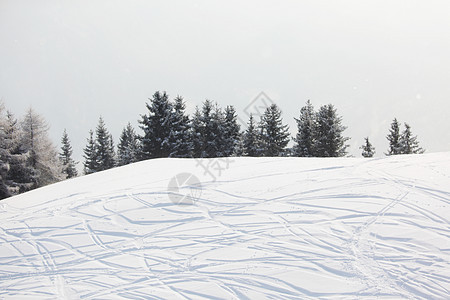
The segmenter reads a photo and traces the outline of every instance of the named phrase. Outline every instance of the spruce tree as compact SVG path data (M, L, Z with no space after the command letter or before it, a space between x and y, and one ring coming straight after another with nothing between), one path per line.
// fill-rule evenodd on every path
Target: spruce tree
M28 163L28 152L22 143L23 139L22 138L23 134L22 129L19 125L18 121L11 112L7 112L5 127L5 138L4 142L9 152L8 171L6 177L6 182L9 191L13 196L36 187L35 176L35 170L31 168Z
M157 91L146 105L148 111L148 115L143 115L140 122L141 128L144 132L144 135L140 138L142 143L142 153L144 159L155 158L169 157L171 153L169 138L171 130L172 106L168 99L166 92L160 93L162 92Z
M107 128L101 116L96 130L95 150L95 154L97 161L97 171L101 171L113 168L115 165L115 155L114 148L113 139Z
M195 158L199 158L202 156L203 146L203 132L204 130L202 122L202 116L198 107L199 106L196 106L194 114L192 118L190 133L190 137L192 142L192 156Z
M117 154L118 165L121 166L133 163L138 161L139 155L139 142L135 133L134 129L129 122L123 130L120 137Z
M297 121L298 132L295 138L294 137L295 144L293 148L293 155L301 157L311 157L315 156L316 152L314 147L315 145L316 116L313 105L311 103L309 99L306 104L300 111L300 116L297 120L295 117L296 123Z
M0 103L0 200L11 196L10 192L7 185L7 173L9 169L9 163L11 160L11 156L6 137L7 123L6 117L4 115L4 108L3 103Z
M315 144L314 146L315 150L315 156L322 157L341 157L346 155L346 150L349 146L345 144L350 138L343 136L343 131L348 127L342 126L342 118L338 115L336 110L332 104L328 104L321 107L316 115Z
M64 129L64 130L61 143L62 143L61 151L59 155L60 160L62 164L62 171L65 176L66 179L72 178L78 176L78 173L76 169L76 163L72 158L73 151L70 142L66 129Z
M405 128L400 137L400 143L401 151L400 149L401 154L421 154L425 152L425 150L419 146L419 143L417 139L417 136L413 136L410 125L404 122Z
M202 109L202 113L200 118L201 146L201 153L200 157L204 158L208 158L215 157L217 151L216 144L216 134L215 125L218 123L213 120L218 118L217 111L215 115L213 104L210 100L206 100L203 104Z
M92 130L90 130L89 133L89 137L87 140L87 144L83 151L84 153L83 158L84 156L85 161L84 162L84 174L86 175L91 174L97 172L98 168L95 143L94 134Z
M186 107L182 97L178 96L174 99L174 103L172 104L173 110L170 125L171 128L169 138L169 144L170 152L169 157L176 157L183 158L190 157L192 150L192 142L190 136L190 121L188 117L185 112Z
M375 153L375 149L370 142L368 137L365 138L365 143L359 148L362 149L362 156L366 158L372 158Z
M259 150L258 152L259 143L259 136L258 131L257 124L255 124L254 119L252 114L250 114L249 120L248 122L248 126L243 136L243 140L244 154L246 156L254 157L259 156Z
M229 145L226 136L226 130L225 117L224 113L216 102L212 116L211 131L212 129L212 138L206 141L207 145L206 151L208 152L208 157L225 157L228 150Z
M289 141L289 130L288 126L282 124L281 112L275 103L266 109L263 115L259 124L260 130L261 149L264 156L274 157L275 156L281 156L285 154L286 148Z
M400 132L400 125L396 118L395 117L392 123L391 122L391 127L387 136L387 138L389 142L389 148L388 153L385 154L388 155L395 155L402 154L402 146Z
M237 148L240 142L241 137L240 130L240 125L238 124L236 111L233 106L227 106L224 113L225 116L224 121L224 129L223 134L225 143L224 156L228 157L234 155L236 155L238 151Z
M240 133L239 138L237 144L235 148L234 156L241 157L245 155L244 142L244 134L242 133Z

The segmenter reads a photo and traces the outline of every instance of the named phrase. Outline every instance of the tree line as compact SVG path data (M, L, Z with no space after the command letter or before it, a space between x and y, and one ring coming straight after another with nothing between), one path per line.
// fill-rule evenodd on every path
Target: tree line
M113 138L106 128L104 122L101 117L95 132L91 131L84 152L84 173L88 174L146 159L171 157L176 158L204 158L238 156L269 157L275 156L332 157L345 156L347 147L345 143L349 138L343 136L343 132L346 128L333 105L325 105L315 112L309 100L301 111L300 118L296 119L299 131L294 141L294 148L287 148L291 139L288 125L283 124L280 108L275 104L268 106L258 122L251 114L246 129L242 132L235 108L230 105L223 108L209 100L205 100L201 107L196 107L192 116L188 116L185 110L186 106L183 98L179 96L171 101L166 92L156 92L146 105L147 113L141 116L139 122L142 135L137 135L129 123L122 131L116 153L114 151Z
M156 91L146 104L146 113L140 116L139 125L142 133L138 135L130 123L122 130L117 148L101 116L95 130L90 130L83 152L83 174L89 174L153 158L205 158L239 156L264 157L283 156L310 157L344 157L347 153L349 137L343 135L346 128L342 123L342 118L332 104L323 105L316 111L309 99L300 110L299 118L295 118L298 133L292 138L289 133L289 126L283 123L282 112L276 104L269 105L257 121L254 115L250 115L245 130L241 130L235 108L229 105L224 108L209 100L205 100L200 107L196 107L191 117L186 112L186 104L182 97L178 96L171 101L166 92ZM48 137L48 125L42 117L29 108L22 120L18 120L1 105L0 110L0 199L65 179L78 176L75 162L72 158L72 147L66 130L64 130L59 153ZM388 136L389 148L385 155L424 153L407 122L404 130L400 133L400 123L394 118ZM363 157L373 157L375 149L367 137L361 148ZM292 139L293 147L287 147Z

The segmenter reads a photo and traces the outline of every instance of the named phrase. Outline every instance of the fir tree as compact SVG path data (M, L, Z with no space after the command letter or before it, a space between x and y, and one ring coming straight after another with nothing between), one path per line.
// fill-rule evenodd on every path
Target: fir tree
M208 157L225 157L228 150L227 148L229 145L226 139L226 130L225 117L224 113L217 103L216 104L212 116L211 125L212 139L206 140Z
M203 104L202 109L202 113L200 118L201 148L201 153L200 157L205 158L210 158L215 156L217 151L216 145L216 141L215 123L213 119L215 117L217 120L217 113L214 117L213 105L210 100L206 100Z
M190 135L192 143L192 156L195 158L199 158L202 156L203 146L203 137L202 135L204 130L202 122L202 116L198 107L197 105L192 119L191 126Z
M101 171L113 168L115 165L115 155L114 148L113 139L111 135L107 129L102 117L100 116L98 125L96 129L95 151L95 155L97 162L97 171Z
M7 173L9 169L9 164L11 157L10 150L8 146L6 137L7 123L6 119L3 113L4 109L3 103L0 103L0 200L11 196L10 192L7 185Z
M347 128L341 124L342 118L338 115L336 110L332 104L328 104L321 107L317 113L316 117L315 144L315 155L319 157L340 157L345 156L348 145L344 144L350 139L343 136L343 131Z
M388 135L387 138L389 142L389 148L388 153L385 154L387 155L395 155L402 154L402 146L400 132L400 125L396 118L395 118L391 124L391 127Z
M118 154L118 165L121 166L133 163L138 161L139 153L139 145L137 137L135 133L134 129L129 122L123 130L120 137L117 154Z
M192 142L190 138L190 124L189 117L185 113L185 109L186 107L182 97L180 95L174 99L172 116L170 124L171 129L169 137L169 142L170 152L169 157L190 157L192 150Z
M315 146L315 142L316 116L313 105L311 103L309 99L306 104L300 111L300 116L297 120L295 117L296 123L297 121L298 132L295 138L294 137L295 144L293 148L293 155L301 157L311 157L315 156L316 152L314 146Z
M362 149L362 156L366 158L372 158L375 153L375 149L370 142L368 137L365 138L365 143L359 148Z
M234 155L236 155L238 151L237 148L240 142L241 137L240 130L240 125L238 124L236 111L233 106L227 106L224 113L225 114L224 123L224 131L223 131L225 146L224 152L224 156L228 157Z
M260 129L261 150L264 156L274 157L275 156L280 156L285 155L286 147L289 141L289 130L288 126L282 124L281 112L275 103L266 109L262 117L259 125Z
M166 92L160 93L158 90L153 96L149 103L145 104L149 112L148 115L143 115L140 122L141 128L144 132L144 134L141 138L142 146L142 152L144 159L153 158L169 157L171 153L169 138L170 136L171 128L172 106L168 99Z
M244 134L242 133L240 133L238 141L236 145L234 155L238 157L241 157L245 155L244 142Z
M9 151L8 171L6 177L6 181L9 191L13 196L29 190L36 186L35 177L35 170L31 168L28 163L28 152L22 143L23 139L23 134L22 129L19 125L18 121L11 112L7 112L7 116L5 126L5 138L4 142Z
M411 127L406 123L404 123L405 127L405 129L402 133L400 137L400 142L401 148L400 153L403 154L421 154L425 152L425 150L419 146L419 143L417 139L417 136L413 136L411 132Z
M230 151L231 137L233 134L231 126L228 128L226 118L223 111L216 103L215 107L210 100L206 100L203 104L201 113L197 106L192 120L191 127L192 153L194 157L208 158L217 157L223 157L231 153ZM231 110L230 112L230 125L232 124ZM227 132L229 135L230 139L227 139Z
M85 161L84 162L84 174L86 175L97 172L98 168L95 143L94 134L92 130L90 130L89 133L89 137L87 140L87 144L83 151L84 153L83 158L84 156Z
M59 155L61 163L62 163L63 170L62 171L65 176L66 179L72 178L78 176L78 173L76 169L76 163L72 158L73 151L70 142L66 129L64 129L64 130L61 143L62 143L61 151Z
M259 142L258 140L259 136L257 126L254 121L253 115L251 113L249 118L248 125L248 126L243 136L244 136L243 141L244 155L254 157L258 156L259 153L258 148Z

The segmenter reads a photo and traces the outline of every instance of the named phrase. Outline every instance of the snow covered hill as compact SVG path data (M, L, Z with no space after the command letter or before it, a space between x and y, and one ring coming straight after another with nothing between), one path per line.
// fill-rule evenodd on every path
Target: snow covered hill
M230 161L220 160L161 159L143 162L63 182L8 199L0 202L0 298L35 299L105 299L124 298L128 299L273 298L281 299L306 298L404 298L449 299L450 292L450 153L368 159L234 158Z

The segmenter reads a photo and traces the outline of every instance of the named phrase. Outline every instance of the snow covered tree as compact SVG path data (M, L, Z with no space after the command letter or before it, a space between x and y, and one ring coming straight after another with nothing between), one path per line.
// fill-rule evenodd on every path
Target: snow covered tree
M359 148L363 150L362 152L362 156L366 158L372 158L375 153L375 149L370 142L368 137L365 138L365 143Z
M89 137L87 140L87 144L83 151L84 153L83 158L84 156L85 161L84 162L84 174L86 175L97 172L98 168L95 143L94 134L92 130L90 130L89 133Z
M8 146L6 134L7 126L7 121L4 115L4 107L3 103L0 103L0 200L11 196L10 192L7 185L7 173L9 169L9 164L11 157L10 150Z
M216 136L217 132L217 119L220 118L218 112L214 110L214 106L210 100L204 100L202 108L201 113L199 117L198 124L193 124L197 127L193 127L194 131L198 138L199 146L200 153L198 157L204 158L208 158L215 157L218 151L217 144ZM194 143L198 141L194 141Z
M258 152L259 142L259 136L258 131L257 124L255 124L254 119L252 114L251 113L249 118L248 125L248 126L245 132L244 131L243 139L244 155L254 157L259 156L259 150Z
M276 104L273 104L267 108L264 113L259 124L260 132L261 148L263 156L267 156L272 157L285 155L286 147L289 142L289 130L288 126L282 124L281 112Z
M5 128L4 130L5 136L4 142L9 153L8 166L8 171L6 177L6 182L9 192L13 195L15 195L29 190L36 186L35 181L35 171L28 163L28 153L23 144L22 143L22 137L23 133L18 121L11 112L7 112L6 121L4 124Z
M204 130L202 122L202 116L198 107L199 106L196 106L194 114L192 118L190 134L190 136L192 143L192 156L195 158L199 158L202 156L203 146L203 137L202 135Z
M174 103L172 104L173 110L171 115L170 126L171 128L169 136L169 145L170 151L169 157L190 157L192 149L192 142L190 138L190 121L188 116L186 115L185 110L186 107L182 97L178 96L174 99Z
M232 155L238 141L232 141L233 136L235 136L235 128L233 125L235 114L232 109L229 109L228 122L226 116L222 110L216 103L215 107L210 100L206 100L203 104L201 112L197 107L192 120L191 127L191 134L193 153L194 157L208 158L217 157L223 157L228 155Z
M241 157L245 155L244 146L244 136L241 132L237 143L235 149L234 155L238 157Z
M206 100L203 104L202 109L202 113L201 120L203 132L202 133L202 151L201 158L209 158L214 157L217 149L216 150L214 123L213 119L214 115L214 108L212 103L210 100ZM217 118L217 114L215 117Z
M62 180L62 169L55 146L54 146L48 136L48 132L49 128L43 117L36 113L30 107L21 123L23 133L22 138L22 145L28 154L28 164L34 171L34 180L36 187L40 187Z
M321 107L316 115L315 144L315 156L322 157L341 157L346 155L346 150L349 146L345 144L350 138L343 136L343 131L348 127L342 126L342 117L338 116L336 109L332 104L328 104Z
M62 164L62 171L65 176L66 179L72 178L78 176L78 173L76 169L76 163L72 158L73 151L70 142L66 129L64 129L64 130L61 143L62 143L61 152L59 153L59 157Z
M114 145L112 136L107 129L102 117L100 117L98 125L96 129L95 152L96 161L97 165L97 171L101 171L113 168L116 164L115 160L115 156Z
M392 123L391 122L391 126L388 136L387 134L387 138L389 142L389 148L388 153L385 154L388 155L395 155L402 154L402 148L400 132L400 125L397 119L395 117Z
M134 130L134 129L129 122L123 130L120 137L117 154L118 158L118 165L121 166L133 163L138 161L139 153L139 142Z
M400 153L403 154L421 154L425 152L425 150L419 146L419 143L417 139L417 136L413 136L411 132L411 126L404 122L405 128L400 137Z
M240 125L238 124L236 111L233 106L227 106L224 113L225 116L224 121L224 133L223 131L225 146L224 153L223 153L226 157L234 155L237 153L237 147L240 141Z
M156 91L149 103L145 104L149 112L148 115L143 115L140 122L141 128L144 132L144 134L141 138L143 159L169 157L171 153L169 140L171 129L172 106L168 99L166 92L160 93L162 92Z
M313 105L311 103L309 99L306 104L300 111L300 117L295 119L297 123L298 132L295 138L294 137L295 144L293 148L293 155L301 157L311 157L315 156L315 138L316 120L316 116Z
M207 147L206 152L208 153L208 157L225 157L226 155L228 145L225 134L226 129L225 124L225 117L224 113L217 103L216 104L213 111L212 118L211 126L212 138L206 141Z

